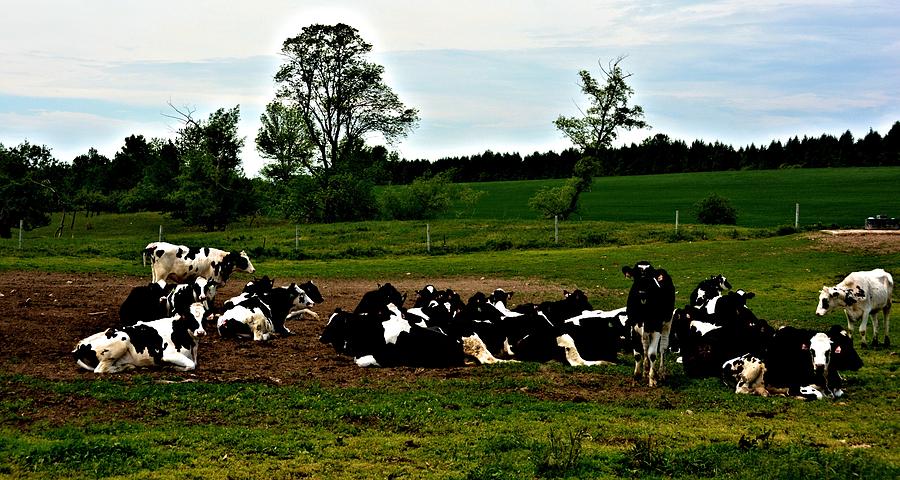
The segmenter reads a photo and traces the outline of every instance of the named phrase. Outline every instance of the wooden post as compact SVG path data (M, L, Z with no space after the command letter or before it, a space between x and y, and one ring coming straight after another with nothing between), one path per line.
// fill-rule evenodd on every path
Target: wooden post
M799 229L799 209L800 211L799 203L795 203L795 220L794 227L795 229Z
M428 253L430 253L430 224L426 223L426 248Z
M161 224L159 227L159 234L158 241L161 242L162 242L163 234L163 227Z
M554 221L555 243L559 244L558 243L558 215L555 215L554 217Z
M295 245L294 249L296 252L299 248L299 226L295 226Z
M676 235L678 233L679 223L679 210L676 210L675 215L675 231Z
M23 238L23 221L24 220L20 219L19 226L19 236L18 240L19 240L18 244L18 248L22 250Z

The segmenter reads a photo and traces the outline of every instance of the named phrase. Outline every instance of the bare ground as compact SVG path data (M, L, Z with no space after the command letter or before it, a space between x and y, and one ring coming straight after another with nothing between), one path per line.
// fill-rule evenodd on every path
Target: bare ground
M53 380L94 379L97 375L77 367L70 353L77 342L83 338L119 324L118 308L132 287L146 284L149 280L140 277L36 272L1 272L0 277L0 308L5 314L0 317L0 372L32 376ZM186 374L163 368L116 374L116 378L127 379L136 374L149 374L162 381L173 378L212 382L259 381L284 384L314 381L323 385L346 386L374 380L389 381L410 381L420 377L451 378L468 375L474 366L431 370L404 368L362 369L354 364L351 358L336 353L331 346L321 344L317 339L334 308L352 309L365 292L378 286L375 282L351 280L316 280L326 302L314 308L321 318L288 321L287 325L296 335L275 338L267 342L220 339L213 325L207 325L208 336L200 338L198 369ZM498 287L515 292L516 304L545 297L555 291L562 292L562 287L537 282L472 278L435 283L438 288L452 288L466 298L477 291L489 292ZM250 277L236 275L216 296L216 305L237 294ZM391 281L402 292L407 292L410 304L416 291L424 286L421 281L407 280ZM305 279L278 279L277 285ZM577 391L565 395L583 395Z

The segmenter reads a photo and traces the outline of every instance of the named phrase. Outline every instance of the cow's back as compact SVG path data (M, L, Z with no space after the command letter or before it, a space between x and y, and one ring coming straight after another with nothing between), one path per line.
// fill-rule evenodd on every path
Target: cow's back
M869 271L851 272L838 286L852 290L858 288L862 288L865 293L870 306L873 310L877 310L891 304L894 284L891 274L882 269L877 269Z

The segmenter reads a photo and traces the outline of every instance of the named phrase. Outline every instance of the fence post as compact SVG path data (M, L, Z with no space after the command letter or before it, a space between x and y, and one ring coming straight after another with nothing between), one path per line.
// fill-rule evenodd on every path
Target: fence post
M162 242L163 236L163 227L161 224L159 227L159 237L158 241L161 242Z
M299 248L299 225L295 226L295 245L294 249L296 252Z
M426 248L428 253L430 253L430 224L426 223Z
M23 221L24 220L20 219L19 226L18 248L21 250L22 249L23 241Z
M678 233L679 223L679 210L676 210L675 215L675 231L676 235Z
M555 215L554 217L554 221L555 243L559 244L558 243L558 215Z
M794 226L795 230L799 228L799 212L800 208L799 203L795 203L795 221Z

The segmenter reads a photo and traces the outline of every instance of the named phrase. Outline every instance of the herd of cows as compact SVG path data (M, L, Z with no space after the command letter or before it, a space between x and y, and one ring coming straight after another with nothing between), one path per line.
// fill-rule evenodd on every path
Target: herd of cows
M677 354L685 374L691 377L719 377L737 393L764 395L778 394L813 399L842 397L840 371L855 370L863 366L850 334L858 321L861 345L867 345L867 322L872 316L874 346L878 344L878 313L883 317L883 343L889 347L889 321L893 288L892 275L880 269L852 273L836 286L822 288L815 314L822 316L838 308L846 313L848 330L836 325L825 331L783 327L776 329L755 315L747 304L755 294L733 288L724 275L715 275L701 282L692 292L688 304L676 309L674 282L667 272L644 261L621 269L632 282L625 307L610 311L594 310L583 291L563 292L562 300L507 306L514 293L498 289L488 294L478 292L465 301L455 291L427 285L417 292L410 308L405 308L406 296L389 283L364 294L353 311L334 310L318 339L342 354L352 356L358 366L444 367L512 361L560 361L572 366L614 364L620 351L631 349L635 361L634 376L654 387L665 377L665 353ZM205 323L214 324L220 337L262 340L291 333L284 322L305 314L319 318L310 308L324 299L313 282L276 287L267 275L247 283L241 294L214 308L215 289L224 285L234 271L256 273L247 255L210 248L195 248L154 241L142 253L151 262L152 282L133 289L120 307L120 324L81 340L72 351L78 366L97 373L111 373L143 366L170 366L183 371L197 368L198 337L206 335Z

